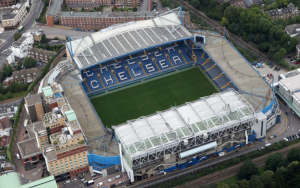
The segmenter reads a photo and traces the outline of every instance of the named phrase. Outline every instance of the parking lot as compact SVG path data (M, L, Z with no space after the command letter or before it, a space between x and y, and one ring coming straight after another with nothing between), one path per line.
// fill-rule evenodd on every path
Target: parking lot
M272 80L270 74L274 77L274 82L277 82L278 80L278 76L281 74L283 74L287 72L287 70L277 67L276 65L270 66L264 63L261 65L264 67L257 68L259 67L254 67L261 75L261 76L266 78L267 81L271 84L272 84Z

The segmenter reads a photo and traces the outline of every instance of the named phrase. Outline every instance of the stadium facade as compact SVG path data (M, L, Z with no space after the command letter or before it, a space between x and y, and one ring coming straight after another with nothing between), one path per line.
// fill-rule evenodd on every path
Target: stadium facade
M120 166L121 171L126 171L131 182L164 172L166 173L197 164L206 159L223 151L232 151L257 139L265 137L267 130L278 122L281 116L273 89L223 35L209 31L188 31L180 19L181 8L177 8L149 20L139 21L113 26L82 38L72 38L66 45L70 69L59 76L66 93L71 85L67 85L72 79L81 84L67 94L78 108L88 108L78 102L87 101L85 105L89 106L92 115L89 114L89 118L93 119L94 125L89 124L89 120L85 116L85 122L80 122L90 153L88 157L90 166L92 166L94 171L101 173L106 169L112 166ZM106 127L96 113L88 97L96 95L140 81L188 67L197 66L204 71L221 92L175 107L133 120L129 120L125 123L113 126L113 130ZM79 101L76 96L82 96ZM115 148L114 153L109 150ZM76 111L77 107L72 107Z

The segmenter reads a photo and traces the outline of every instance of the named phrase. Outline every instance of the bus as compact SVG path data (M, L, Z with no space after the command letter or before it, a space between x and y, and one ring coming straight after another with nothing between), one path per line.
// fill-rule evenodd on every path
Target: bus
M18 28L19 32L21 32L24 28L25 27L21 26Z
M24 127L26 127L28 123L28 119L25 119L24 123Z

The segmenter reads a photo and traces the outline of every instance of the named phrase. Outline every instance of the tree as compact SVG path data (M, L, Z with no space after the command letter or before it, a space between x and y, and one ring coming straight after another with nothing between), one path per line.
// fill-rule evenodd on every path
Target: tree
M282 168L277 168L276 172L274 174L274 178L276 186L277 187L287 187L286 181L287 179L287 171L285 167L280 167Z
M0 101L1 101L5 100L4 96L2 95L4 94L0 94Z
M31 7L26 7L26 11L29 12L30 8Z
M239 188L250 188L249 182L245 179L242 180L238 182Z
M222 3L221 7L222 5L222 12L224 12L227 8L228 7L231 5L230 1L229 1Z
M251 188L264 188L264 187L259 176L255 175L253 175L250 180L249 183Z
M284 58L287 53L285 49L283 48L282 47L279 51L274 54L274 58L273 59L278 62L282 59Z
M81 12L84 12L84 8L83 9L82 7Z
M18 82L14 82L14 81L10 83L9 86L10 92L15 93L21 90L20 84Z
M9 64L7 66L6 64L3 68L3 72L5 76L6 77L10 77L11 76L13 71L13 67Z
M170 3L169 0L162 0L162 6L164 7L168 7Z
M278 6L278 8L280 8L284 7L288 5L288 0L275 0L275 2Z
M229 25L229 21L224 17L223 17L221 22L222 26L228 26Z
M284 31L283 30L279 28L276 32L275 35L275 37L278 39L282 39L280 38L284 35Z
M262 178L262 182L265 188L270 188L274 187L273 179L274 173L273 171L268 170L264 172L261 177Z
M138 11L137 7L133 7L132 10L133 12L137 12Z
M16 32L14 35L14 40L16 41L22 37L22 34L20 32Z
M284 164L284 158L281 153L274 153L276 154L269 155L267 159L265 161L265 168L266 170L270 170L275 172L277 168L283 166Z
M48 42L48 41L45 34L43 33L41 37L41 43L44 44Z
M230 188L239 188L239 186L237 184L233 183L234 184L230 184Z
M8 93L7 91L6 98L6 99L10 99L14 97L13 96L10 91Z
M199 0L192 0L190 3L192 6L198 9L201 5Z
M288 152L287 157L287 161L290 162L296 161L300 161L300 148L293 148Z
M286 20L285 20L281 18L277 19L276 18L275 23L276 25L280 25L284 27L288 24L287 23Z
M243 26L244 30L250 33L257 33L258 26L259 20L261 16L261 13L259 8L257 7L253 7L255 8L247 9L241 12L240 17L240 24Z
M270 22L271 21L265 18L260 18L259 21L258 25L258 29L264 33L267 33L270 29L272 27L272 23Z
M295 36L290 38L289 51L295 51L296 47L299 42L298 38L299 37Z
M36 60L30 57L26 57L24 61L24 64L25 68L29 68L36 67L37 62L36 61Z
M215 188L230 188L230 186L225 183L217 183L217 187Z
M289 34L284 34L281 38L280 43L281 41L282 46L284 44L288 44L287 43L290 39L291 38Z
M256 175L259 174L258 168L256 164L249 160L248 160L243 163L243 164L240 168L237 175L238 179L242 180L243 179L249 180L250 179L252 175Z
M242 11L242 9L236 6L230 6L226 8L224 12L224 17L228 19L227 20L231 23L238 23L239 21L240 15Z

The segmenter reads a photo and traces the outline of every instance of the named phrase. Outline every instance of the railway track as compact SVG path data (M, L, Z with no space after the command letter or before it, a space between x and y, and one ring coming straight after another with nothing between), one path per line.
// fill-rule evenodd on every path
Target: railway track
M208 185L225 179L233 176L236 175L239 169L242 164L237 164L237 165L212 174L198 179L184 185L178 187L182 188L199 187L199 185ZM300 143L278 151L276 151L271 153L257 158L252 160L258 167L261 167L265 165L265 161L268 156L275 153L279 152L280 153L284 156L286 156L289 151L292 147L300 147Z
M224 31L223 30L223 27L219 22L209 18L202 12L198 10L186 2L182 0L177 0L182 6L186 7L189 11L190 12L196 16L202 17L201 18L201 19L207 22L210 26L214 27L220 32ZM239 37L227 30L233 42L239 46L243 48L251 50L251 51L260 56L263 58L268 59L267 55L259 51L259 50L252 46L248 43L244 41Z

